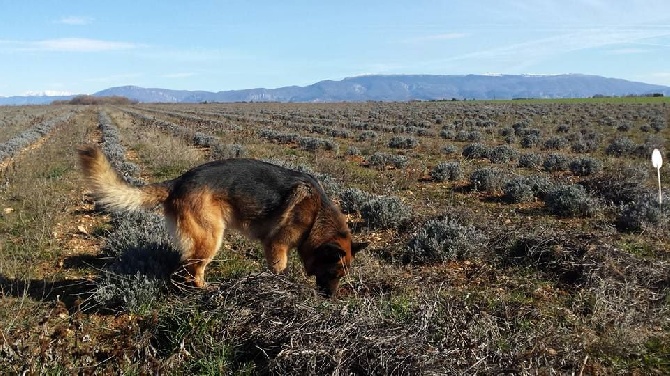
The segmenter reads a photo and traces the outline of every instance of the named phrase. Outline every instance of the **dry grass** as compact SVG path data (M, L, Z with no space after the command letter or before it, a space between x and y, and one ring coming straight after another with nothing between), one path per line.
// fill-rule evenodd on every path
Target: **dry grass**
M29 106L23 107L8 107L4 110L0 110L0 128L3 132L0 132L0 143L4 143L17 135L21 132L37 124L46 118L45 115L51 113L49 116L53 116L53 110L50 110L43 107Z
M136 161L144 166L146 171L150 171L153 179L158 180L164 180L176 177L188 169L202 163L204 159L203 153L182 139L173 137L154 128L137 127L132 125L129 118L115 111L112 116L122 135L124 142Z
M75 168L73 148L84 141L101 140L96 107L81 114L71 126L54 133L38 148L22 153L4 177L0 203L15 210L0 217L0 331L0 367L12 373L255 374L660 374L670 373L670 268L668 212L652 206L636 206L655 181L622 170L622 159L604 154L611 139L625 134L639 146L650 147L648 135L659 140L670 135L667 127L659 133L636 132L649 119L670 114L663 105L488 103L372 103L319 105L268 104L136 106L131 109L105 108L120 134L121 158L138 165L136 179L151 181L170 178L209 158L209 148L191 146L194 131L243 145L250 156L313 171L336 199L347 187L363 190L349 217L356 239L370 241L371 247L356 260L336 300L322 300L292 254L288 271L279 277L267 273L258 244L230 234L208 274L211 286L203 291L173 285L167 277L177 261L159 217L150 211L133 214L92 212ZM476 190L469 179L474 171L492 167L505 172L503 179L523 176L529 181L548 180L548 188L580 183L599 210L589 216L551 214L542 194L510 204L499 190ZM509 132L517 132L510 148L544 158L556 152L572 160L585 156L564 145L558 150L545 147L579 140L581 132L597 132L601 141L588 156L603 162L603 171L591 176L518 167L516 160L481 158L466 160L460 152L475 139L491 149L504 143ZM306 150L297 143L270 143L257 135L262 129L336 141L340 151ZM462 178L436 182L429 171L443 161L459 161ZM394 208L369 204L383 196L400 199L404 220L379 228L376 218L395 218ZM367 158L377 152L407 157L402 165L368 167ZM623 205L630 221L639 221L645 233L616 228ZM397 136L419 142L408 149L390 149L389 142ZM539 132L537 146L524 149L519 145L524 134ZM151 125L150 116L177 125L179 134ZM649 164L643 153L624 158L637 170ZM619 130L610 120L629 119L630 130ZM361 141L358 136L373 130L378 139ZM462 140L439 138L443 128ZM367 204L375 213L357 210ZM444 155L444 145L456 150ZM359 153L346 153L353 146Z

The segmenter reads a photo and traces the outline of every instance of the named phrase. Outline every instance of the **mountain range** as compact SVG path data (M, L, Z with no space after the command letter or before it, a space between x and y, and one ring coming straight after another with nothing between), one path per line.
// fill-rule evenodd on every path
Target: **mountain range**
M666 96L670 95L670 87L592 75L565 74L563 75L372 75L352 77L337 81L325 80L304 87L292 86L270 89L263 88L214 92L177 90L131 86L113 87L91 94L95 96L122 96L143 103L191 103L214 102L326 102L395 101L469 99L559 98L583 98L597 96L617 96L662 94ZM0 97L0 105L48 104L55 100L67 100L75 96L37 96Z

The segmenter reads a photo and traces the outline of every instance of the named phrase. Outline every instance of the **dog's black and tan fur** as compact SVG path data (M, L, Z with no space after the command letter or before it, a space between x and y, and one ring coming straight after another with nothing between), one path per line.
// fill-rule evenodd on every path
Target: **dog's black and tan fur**
M336 293L340 278L345 275L356 252L366 245L353 242L344 216L326 195L319 183L310 175L253 159L232 159L212 162L193 168L174 180L137 187L124 183L100 149L94 146L85 146L78 150L83 171L99 204L118 210L134 210L153 207L162 204L168 230L181 253L183 267L190 282L199 287L205 286L205 268L220 248L224 231L230 228L238 230L248 237L262 242L266 259L271 270L278 273L286 268L288 251L293 248L297 249L307 274L314 275L320 292L329 297Z

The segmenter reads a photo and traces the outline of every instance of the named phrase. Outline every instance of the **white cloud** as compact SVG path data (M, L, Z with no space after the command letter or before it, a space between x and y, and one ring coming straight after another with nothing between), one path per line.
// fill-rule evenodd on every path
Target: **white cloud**
M30 43L30 45L39 50L58 51L83 52L93 52L117 50L124 50L137 48L141 46L135 43L99 40L84 38L61 38L59 39L55 39L39 41Z
M519 23L519 28L526 24L540 25L550 28L570 28L576 26L590 25L596 27L612 26L659 25L668 24L668 0L644 0L622 1L600 0L579 0L575 1L551 0L528 1L524 0L503 0L496 3L495 14L501 20Z
M195 73L191 72L179 72L181 73L178 73L166 74L161 77L168 78L186 78L191 77L196 75Z
M648 53L649 51L648 49L638 48L621 48L617 49L613 49L607 52L610 54L615 55L634 55L644 53Z
M440 41L450 40L466 38L469 35L465 33L443 33L441 34L436 34L404 39L402 42L405 43L418 43Z
M68 91L50 90L44 90L42 91L28 91L22 94L24 96L67 96L74 95L74 93Z
M114 83L130 81L142 77L143 75L139 73L128 73L126 74L121 74L97 77L86 79L87 82L104 83Z
M0 40L0 51L45 51L68 52L92 52L111 51L135 49L144 45L128 42L108 41L84 38L60 38L58 39L52 39L37 41L4 41Z
M251 59L254 57L231 50L217 49L191 48L185 49L181 49L169 47L157 47L153 46L153 48L143 49L138 56L165 61L178 62L198 63L205 62L211 62L227 60L232 60Z
M543 60L556 57L569 52L608 47L613 47L631 44L637 45L645 42L653 38L664 37L670 35L670 28L641 28L637 29L611 28L576 29L553 36L525 41L494 48L456 55L437 61L426 62L426 64L443 64L447 62L464 61L484 61L495 62L499 64L507 64L509 68L523 69Z
M73 16L68 16L60 19L56 22L58 23L75 26L81 26L90 24L93 22L93 18L89 17Z

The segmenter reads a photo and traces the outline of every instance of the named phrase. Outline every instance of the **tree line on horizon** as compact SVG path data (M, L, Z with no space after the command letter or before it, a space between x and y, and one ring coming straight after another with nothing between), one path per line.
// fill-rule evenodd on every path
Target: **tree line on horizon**
M52 102L52 105L127 105L140 103L136 100L121 96L102 96L80 95L68 100L56 100Z

